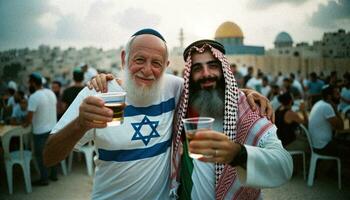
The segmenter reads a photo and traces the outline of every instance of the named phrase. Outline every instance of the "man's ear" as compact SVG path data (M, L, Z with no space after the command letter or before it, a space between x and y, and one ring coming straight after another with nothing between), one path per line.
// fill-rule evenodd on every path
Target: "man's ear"
M126 54L125 50L122 50L121 55L121 60L122 64L121 67L123 70L126 63L126 59L125 61L126 58Z
M169 59L166 63L166 66L164 67L168 67L170 63Z

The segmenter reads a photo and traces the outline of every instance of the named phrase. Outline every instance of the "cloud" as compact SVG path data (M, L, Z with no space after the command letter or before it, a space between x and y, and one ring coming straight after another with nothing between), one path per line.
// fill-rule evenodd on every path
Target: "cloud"
M342 0L336 1L332 0L334 1L329 1L326 5L322 4L320 4L317 11L313 13L311 17L309 19L309 24L315 27L328 29L341 28L345 28L345 26L349 27L350 21L350 0Z
M74 15L70 14L70 15L63 16L57 21L56 26L57 32L56 30L55 37L58 39L67 39L72 40L81 38L85 34L82 34L84 29L84 25L83 21L78 18Z
M48 12L57 13L57 10L49 5L46 1L28 1L14 0L8 1L4 0L0 0L0 44L1 48L11 45L12 46L17 46L22 44L28 44L28 41L34 41L38 40L50 32L40 22L41 16L47 14Z
M134 31L139 29L142 28L148 27L157 28L159 25L161 21L161 17L157 15L153 14L151 14L142 9L138 8L129 8L123 11L123 12L116 15L115 18L117 22L121 28L124 28L130 31Z
M272 7L276 5L278 5L284 3L296 6L300 5L304 3L309 0L249 0L247 4L247 7L253 9L263 9Z

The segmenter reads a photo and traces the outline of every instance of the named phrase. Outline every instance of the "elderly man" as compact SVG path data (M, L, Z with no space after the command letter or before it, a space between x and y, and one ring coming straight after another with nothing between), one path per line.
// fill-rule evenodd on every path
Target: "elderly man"
M111 92L120 91L127 91L126 106L124 113L124 122L121 126L106 127L106 123L112 120L112 114L111 110L103 106L103 101L93 95L98 93L94 90L83 89L72 104L54 129L45 150L46 165L51 165L58 162L66 157L76 144L81 145L89 139L85 133L90 129L97 128L93 136L97 153L97 157L92 199L169 199L170 152L172 124L175 108L182 90L183 79L163 73L169 64L167 47L164 38L156 31L152 29L144 29L135 33L126 45L126 49L121 52L121 59L124 70L122 86L113 80L107 83L105 89Z
M163 74L169 63L167 47L164 39L157 31L150 29L144 29L135 33L126 45L126 49L122 51L121 58L125 73L123 88L114 81L108 83L108 90L112 92L127 91L126 107L124 113L124 123L119 126L107 127L107 122L112 121L112 110L105 107L103 100L93 95L98 92L86 88L81 91L53 130L46 147L44 156L47 165L53 165L66 157L77 143L82 146L88 138L86 132L91 129L97 128L93 136L97 154L96 168L92 195L92 199L168 199L169 194L170 152L172 121L175 107L181 92L182 80L174 76Z
M184 58L186 62L184 74L184 90L177 110L173 143L172 172L172 193L178 188L177 194L183 199L261 199L260 188L265 187L275 187L284 183L291 177L293 168L291 156L282 146L276 135L276 127L264 117L261 117L257 111L252 111L247 103L245 95L238 89L225 55L225 49L221 44L212 40L200 40L189 45L184 52ZM203 116L216 118L212 130L199 129L189 143L184 139L183 118ZM188 148L191 153L205 155L198 159L192 159L188 153Z

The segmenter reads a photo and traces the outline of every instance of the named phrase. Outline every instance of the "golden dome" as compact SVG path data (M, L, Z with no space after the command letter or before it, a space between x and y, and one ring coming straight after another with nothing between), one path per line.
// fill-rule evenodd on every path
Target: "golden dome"
M243 38L243 33L239 26L237 24L228 21L221 24L216 31L215 36L215 38Z

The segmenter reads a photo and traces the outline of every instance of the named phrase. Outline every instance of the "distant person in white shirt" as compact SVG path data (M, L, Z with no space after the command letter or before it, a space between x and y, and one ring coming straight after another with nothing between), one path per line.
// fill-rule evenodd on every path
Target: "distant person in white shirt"
M263 74L262 72L258 72L257 77L253 77L249 79L246 85L247 88L253 89L259 92L260 94L261 92L262 82Z
M315 103L311 110L309 117L309 130L312 143L314 151L318 153L323 155L327 155L338 156L338 146L337 141L333 139L333 131L343 129L343 121L341 117L336 108L339 103L340 99L339 88L329 85L325 85L322 89L322 99Z
M24 126L29 126L27 125L32 124L33 128L33 133L34 147L35 156L39 166L40 174L40 179L33 182L33 186L45 186L49 184L48 180L49 178L48 173L48 169L44 166L43 161L43 149L51 131L55 125L57 121L56 110L56 104L57 102L55 94L49 89L43 87L42 76L38 73L35 72L29 75L29 89L31 92L28 102L28 110L27 121ZM57 167L51 167L51 171L50 178L53 181L57 181Z
M14 81L10 81L8 84L7 91L8 96L7 101L6 105L5 103L5 108L3 112L4 112L4 119L7 123L9 119L10 121L11 114L14 108L17 104L15 100L15 96L17 89L17 85Z
M261 92L263 96L264 95L266 97L268 97L270 93L271 89L271 86L269 85L269 81L267 76L264 76L262 80Z
M292 84L292 88L293 87L297 88L302 98L303 96L304 98L304 92L303 87L299 80L297 79L296 78L294 74L295 73L291 73L290 75L290 79Z
M15 125L19 125L25 123L25 121L27 117L27 107L28 103L26 98L25 97L23 92L18 91L15 96L16 96L16 102L18 102L14 107L12 111L11 117L10 124Z
M84 82L85 84L98 74L97 70L87 64L83 64L82 66L81 64L81 69L84 73Z

